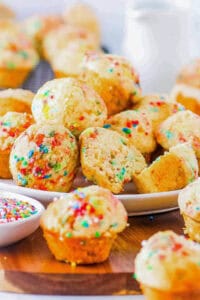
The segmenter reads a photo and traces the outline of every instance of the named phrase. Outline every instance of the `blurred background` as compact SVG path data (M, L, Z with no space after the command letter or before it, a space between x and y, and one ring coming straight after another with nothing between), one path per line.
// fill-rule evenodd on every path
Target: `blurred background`
M195 58L200 56L200 0L100 0L84 0L83 2L91 5L94 9L101 23L102 35L102 44L106 46L111 53L122 54L130 59L139 72L143 89L145 93L154 92L168 92L174 84L177 73L184 64ZM36 13L60 13L66 6L78 2L73 0L36 0L32 1L22 0L8 0L3 2L13 7L20 19Z

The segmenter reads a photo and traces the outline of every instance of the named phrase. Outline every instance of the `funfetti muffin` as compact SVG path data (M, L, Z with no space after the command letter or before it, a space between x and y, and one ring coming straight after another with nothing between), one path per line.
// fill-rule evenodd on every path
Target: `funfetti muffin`
M46 59L51 62L54 58L55 56L59 55L59 52L63 49L67 47L72 42L80 40L81 41L86 41L98 48L99 46L100 48L99 42L96 38L94 34L83 28L75 26L69 25L64 25L54 30L52 30L44 37L43 44L43 52Z
M78 149L75 137L63 125L57 124L52 125L50 124L43 125L39 124L34 124L21 134L15 142L10 155L10 170L14 180L17 185L36 189L52 191L67 192L71 187L76 171L78 156Z
M93 32L97 39L98 40L100 41L100 37L101 35L100 30L100 26L99 22L95 13L91 7L85 4L81 3L77 3L71 7L67 7L63 14L63 18L67 25L68 24L69 24L73 26L77 26L85 29L90 32Z
M86 40L76 40L72 42L66 47L58 52L58 55L55 55L51 61L51 65L54 72L56 78L69 77L74 77L78 78L80 74L81 70L81 65L86 53L95 52L102 52L97 46L93 44Z
M142 248L136 258L135 263L135 275L147 300L200 300L200 289L199 285L200 275L200 265L199 261L200 255L200 246L192 241L188 240L183 236L180 236L171 231L163 231L155 234L142 244Z
M163 148L167 150L171 147L180 143L191 141L197 157L200 161L200 116L188 110L182 111L171 116L162 123L158 128L156 132L156 137L157 141Z
M52 122L56 124L59 122L69 129L75 136L79 136L82 131L91 126L103 126L104 123L107 117L107 110L104 102L101 98L92 88L88 87L85 83L73 78L62 78L53 80L46 83L39 89L33 100L32 107L32 112L36 122L41 123Z
M145 160L141 153L131 144L129 140L124 137L117 132L108 129L93 127L85 130L81 135L79 139L80 143L81 161L82 171L87 179L103 187L107 188L114 193L119 194L124 188L124 184L128 182L132 179L134 173L139 173L145 168L146 164Z
M188 109L192 111L197 114L200 114L200 59L197 59L185 66L183 68L180 72L177 77L176 82L172 91L171 94L172 99L182 104Z
M180 210L185 222L185 227L184 231L188 234L190 238L198 242L200 242L200 196L199 198L200 192L200 178L194 182L189 185L179 193L178 202Z
M107 106L108 111L108 115L112 115L124 110L128 108L133 102L137 102L141 96L141 90L139 86L139 79L138 75L130 63L123 57L114 55L106 54L89 54L86 55L82 65L82 72L80 78L84 80L87 84L94 88L96 92L100 95L105 102Z
M61 24L62 26L63 22L61 17L57 15L34 15L24 20L21 24L21 26L24 32L30 37L33 42L35 47L40 54L42 56L43 56L42 51L42 45L44 37L52 30L58 28Z
M31 106L34 95L31 91L22 89L8 89L0 91L0 116L2 116L8 112L24 112L31 113Z
M145 112L148 116L152 123L153 128L154 132L160 124L171 115L179 111L185 110L185 109L182 105L175 102L172 102L168 96L166 95L153 94L151 95L146 95L141 98L138 104L136 104L131 108L133 109L141 112Z
M134 174L133 179L137 189L139 193L151 193L162 192L181 189L191 182L195 180L198 176L198 170L199 172L198 163L194 151L190 143L184 143L173 147L169 149L169 152L165 152L164 155L159 156L151 165L143 169L140 174Z
M16 24L16 28L12 25L4 24L5 25L2 29L0 20L0 88L16 88L22 85L25 80L30 72L35 68L39 61L39 58L34 48L32 43L27 36L22 33Z
M110 117L105 123L104 128L108 128L116 131L127 138L145 157L151 154L155 149L157 144L154 137L152 125L151 121L145 113L137 111L130 110L125 111Z
M3 3L1 1L0 6L0 19L13 19L15 18L15 14L13 10L9 7Z
M91 186L86 188L80 188L64 196L50 204L44 213L41 219L41 226L44 232L44 236L47 241L49 247L56 259L75 264L90 264L102 262L108 258L113 242L117 236L118 233L124 230L127 224L127 214L122 204L117 198L113 196L111 192L97 186Z
M24 131L33 123L33 119L31 115L30 114L13 112L9 112L4 115L5 116L0 117L0 177L3 178L10 178L12 177L9 169L9 158L11 150L12 147L17 137Z

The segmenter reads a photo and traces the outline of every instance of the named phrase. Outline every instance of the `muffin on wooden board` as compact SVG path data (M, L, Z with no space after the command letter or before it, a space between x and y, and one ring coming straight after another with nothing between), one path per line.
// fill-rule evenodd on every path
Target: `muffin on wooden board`
M127 224L127 214L122 204L117 198L113 196L111 192L97 186L92 186L84 188L80 188L58 199L50 204L44 213L41 219L41 226L44 232L44 236L47 241L49 248L57 260L65 261L74 264L90 264L102 262L108 258L113 242L116 238L118 233L124 230Z
M185 227L184 232L188 234L191 239L200 242L200 196L199 198L200 192L200 179L197 179L197 180L189 185L184 189L181 191L178 197L178 202L180 210L185 222Z
M171 231L163 231L155 234L142 244L142 248L136 257L135 264L135 275L138 282L139 282L146 299L149 300L200 300L200 289L199 285L200 273L200 265L199 261L200 253L200 246L192 241L188 240L183 236L180 236Z

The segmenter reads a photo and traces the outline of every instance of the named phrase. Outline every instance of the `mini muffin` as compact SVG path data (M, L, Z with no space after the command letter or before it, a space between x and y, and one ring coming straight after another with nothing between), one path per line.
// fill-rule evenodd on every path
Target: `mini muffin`
M86 41L91 44L95 46L94 47L98 48L100 46L94 34L85 29L84 28L67 25L63 25L58 28L54 30L52 30L44 37L43 44L43 52L46 59L51 62L54 58L55 56L59 55L59 51L60 51L68 46L71 42L78 41Z
M125 136L140 152L146 156L154 151L156 147L156 142L154 136L151 122L145 113L132 110L129 110L122 112L113 116L109 118L103 128L108 128L116 131Z
M15 30L11 24L11 26L7 24L2 28L0 23L0 83L0 88L16 88L22 85L29 73L35 68L39 61L38 56L30 40L18 29L17 24Z
M135 275L147 300L200 300L200 295L199 279L200 277L200 265L199 261L200 255L200 246L192 241L188 240L183 236L180 236L171 231L162 231L164 232L159 232L150 237L148 241L143 242L142 248L136 257L135 264Z
M33 119L31 115L30 114L13 112L9 112L4 115L5 116L0 117L0 177L3 178L12 178L12 176L9 170L9 158L11 149L17 137L24 131L33 123Z
M81 65L85 56L86 53L94 52L98 52L102 51L99 48L97 49L96 45L89 43L89 41L85 40L76 40L72 42L67 46L67 47L59 51L57 55L52 59L51 64L53 70L56 78L69 77L74 77L78 78L80 74L81 70Z
M151 120L154 131L155 131L158 126L161 123L171 115L179 111L185 110L185 108L181 105L175 102L170 101L169 97L166 95L153 94L151 95L147 95L141 98L140 102L139 103L134 105L132 109L137 110L141 112L145 112Z
M10 168L13 178L17 185L30 188L50 191L67 192L71 187L76 171L78 156L78 150L75 137L72 135L68 129L61 125L53 125L49 124L45 125L38 124L34 124L19 136L15 142L10 155Z
M192 144L197 156L198 160L200 160L200 116L188 110L179 112L171 116L162 123L159 127L156 132L156 137L157 141L163 148L167 150L171 147L183 142L191 141Z
M21 23L21 25L24 31L30 38L33 42L35 47L42 57L42 45L44 37L52 30L57 29L61 24L62 26L63 22L60 16L54 15L33 15Z
M17 112L24 112L31 113L31 106L34 95L31 91L22 89L9 89L1 91L0 92L0 116L2 116L8 112L12 112L10 111Z
M62 78L53 80L46 83L39 89L33 100L32 107L32 112L36 122L41 123L51 122L56 123L60 122L66 126L74 135L78 136L85 129L92 126L102 126L107 117L107 110L105 104L101 98L92 88L88 87L85 83L73 78Z
M44 213L41 219L41 226L44 232L44 236L51 251L57 260L79 264L91 264L103 262L108 258L113 242L117 236L118 233L124 230L127 224L127 214L122 204L117 198L113 196L111 192L97 186L92 186L84 188L80 188L64 196L50 204Z
M106 103L109 115L112 115L124 110L130 106L132 102L136 102L141 96L141 91L139 85L139 79L138 75L133 68L129 62L124 58L119 56L107 54L89 54L85 56L85 59L82 64L82 71L79 77L82 79L89 85L95 89Z
M85 29L90 32L94 32L93 33L100 42L100 25L95 13L91 7L85 4L81 3L77 3L71 7L67 7L63 14L63 18L67 25L68 24L69 24L73 26L77 26Z
M146 168L139 174L133 174L134 182L139 193L151 193L162 192L181 189L191 182L195 180L198 176L198 170L199 172L198 163L194 151L190 143L184 143L173 147L168 150L170 151L165 153L156 159L150 166Z
M188 109L194 112L195 113L200 115L200 59L198 59L187 65L182 69L177 77L176 83L171 93L171 97L176 101L182 104Z
M200 179L199 179L189 185L179 193L178 202L180 210L180 211L184 219L186 227L184 231L188 234L190 238L198 242L200 242L200 197L199 199L200 191Z
M107 129L95 127L86 129L81 135L79 141L80 139L81 164L83 173L87 179L103 187L107 188L114 193L118 194L124 189L124 184L130 181L134 173L139 173L145 168L146 164L145 160L141 153L124 137L117 132Z
M9 7L6 5L2 3L0 3L0 19L13 19L15 18L15 14L13 10Z

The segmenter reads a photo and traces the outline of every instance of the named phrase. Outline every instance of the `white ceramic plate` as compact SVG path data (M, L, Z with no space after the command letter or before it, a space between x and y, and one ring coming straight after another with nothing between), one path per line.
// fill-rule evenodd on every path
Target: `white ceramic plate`
M26 196L1 190L0 193L0 197L8 198L27 202L34 206L37 210L37 213L28 217L24 219L22 219L8 223L6 223L0 224L0 247L6 246L16 242L26 237L32 233L39 227L39 223L41 215L44 210L44 209L43 205L39 202L38 201Z
M128 211L129 215L144 215L158 213L173 210L177 208L177 198L180 191L174 191L158 193L146 194L137 194L135 193L133 184L127 184L124 194L116 195L122 202ZM31 197L40 201L45 205L52 201L55 197L59 197L63 193L55 192L51 192L39 190L16 186L12 180L0 180L0 190L8 191L22 194ZM84 186L89 184L82 184L75 182L74 189L78 186Z

